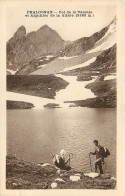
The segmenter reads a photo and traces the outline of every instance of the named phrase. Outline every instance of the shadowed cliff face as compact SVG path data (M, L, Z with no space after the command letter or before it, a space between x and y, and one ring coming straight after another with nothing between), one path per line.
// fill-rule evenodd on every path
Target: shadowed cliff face
M7 43L7 48L6 46L7 54L7 68L11 70L15 70L17 69L16 60L16 55L18 54L18 50L19 52L23 46L24 48L24 45L26 41L26 30L24 26L21 26L14 34L14 35Z

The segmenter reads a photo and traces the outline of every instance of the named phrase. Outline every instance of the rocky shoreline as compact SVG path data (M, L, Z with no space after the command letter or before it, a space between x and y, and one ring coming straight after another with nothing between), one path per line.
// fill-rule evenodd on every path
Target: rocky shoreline
M104 174L99 176L95 178L93 178L86 176L83 172L75 171L73 169L67 172L68 171L61 171L55 168L54 165L40 163L40 164L24 161L10 155L6 157L6 188L9 189L54 189L52 188L59 189L110 189L115 189L116 187L116 179L108 174Z

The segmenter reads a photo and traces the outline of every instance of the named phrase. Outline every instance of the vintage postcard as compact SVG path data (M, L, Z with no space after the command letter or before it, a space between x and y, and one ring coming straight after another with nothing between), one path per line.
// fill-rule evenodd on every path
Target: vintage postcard
M110 1L88 1L84 0L78 1L45 1L0 1L0 24L1 30L0 43L1 75L0 82L1 110L0 120L1 124L0 137L1 141L0 180L0 196L38 195L42 196L53 195L76 195L95 196L102 195L122 196L124 192L123 186L124 182L123 151L124 147L123 142L123 83L124 79L123 56L123 9L124 5L122 0Z

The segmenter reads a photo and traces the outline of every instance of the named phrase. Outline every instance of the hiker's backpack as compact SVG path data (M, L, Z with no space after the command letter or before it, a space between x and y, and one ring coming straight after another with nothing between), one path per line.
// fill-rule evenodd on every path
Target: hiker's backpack
M104 151L103 154L104 158L105 158L110 155L110 153L108 149L104 147L103 146Z

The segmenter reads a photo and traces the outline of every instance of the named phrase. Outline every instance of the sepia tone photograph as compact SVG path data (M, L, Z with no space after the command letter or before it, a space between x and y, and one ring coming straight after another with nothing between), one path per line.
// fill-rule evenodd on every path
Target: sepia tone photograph
M86 5L83 3L65 7L52 5L50 6L21 6L7 6L6 17L6 121L6 151L5 182L6 190L10 191L15 190L71 189L90 190L113 190L117 191L117 156L118 133L117 126L117 110L118 106L117 101L118 92L117 83L117 76L118 64L117 60L118 52L118 43L117 39L118 24L117 7L113 5L104 6L100 5Z
M53 12L28 10L25 16L18 9L18 14L21 14L22 21L16 22L13 26L12 21L15 16L15 12L9 8L8 11L7 31L8 39L6 44L7 54L7 135L6 179L6 188L9 189L115 189L117 180L116 171L116 137L117 133L116 126L116 103L117 97L116 80L117 64L116 59L117 51L116 30L117 22L116 11L115 7L89 7L90 11L85 9L83 12L75 10L77 15L78 19L68 15L66 11L59 11L60 16L50 20L50 14ZM96 19L99 15L101 19L98 24ZM63 25L57 26L62 19ZM40 22L34 24L34 18ZM67 30L64 24L68 25ZM89 20L90 25L86 24ZM25 25L23 22L25 17Z

